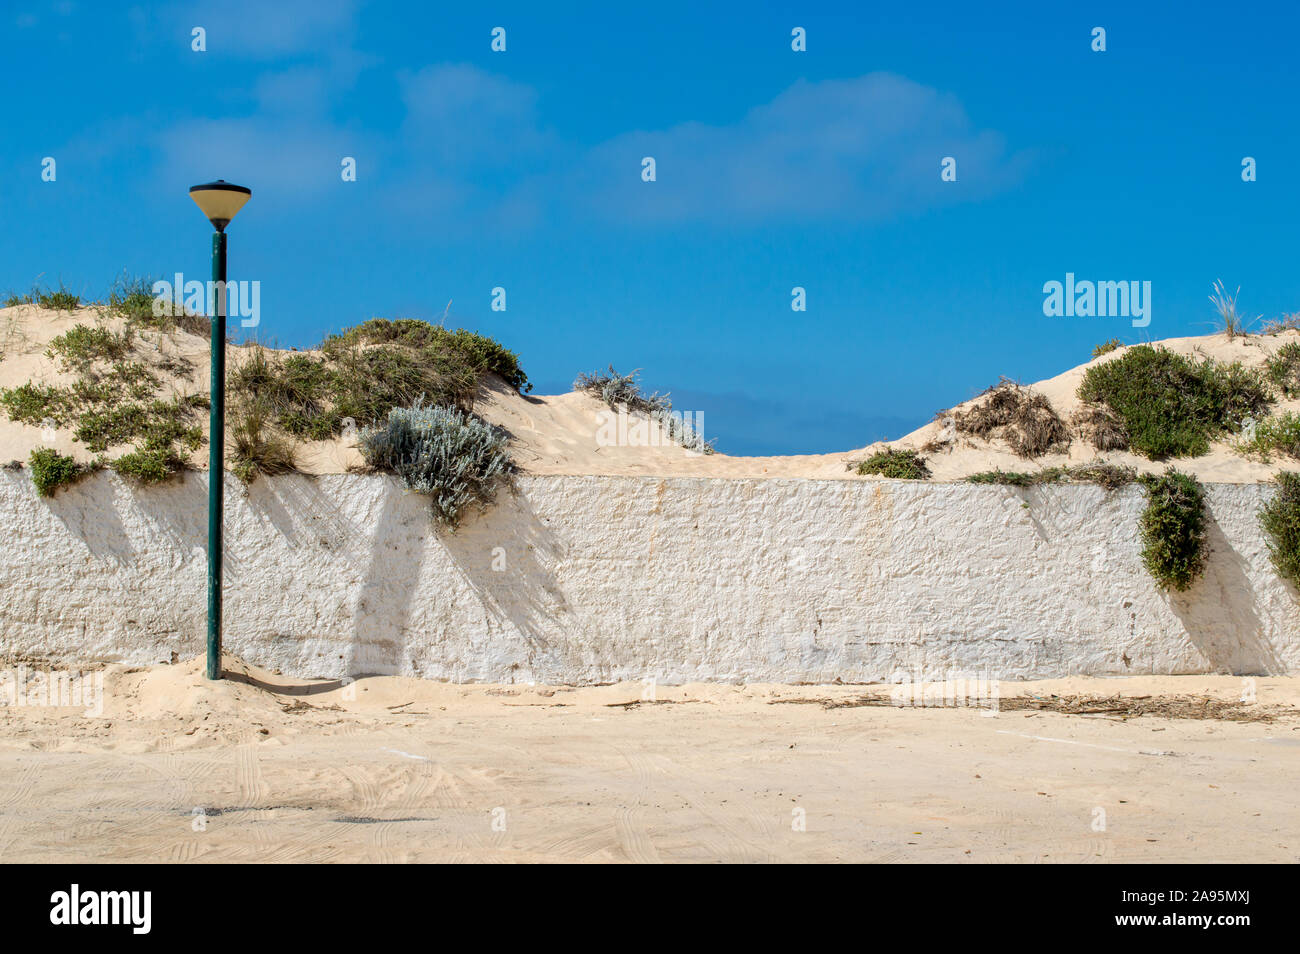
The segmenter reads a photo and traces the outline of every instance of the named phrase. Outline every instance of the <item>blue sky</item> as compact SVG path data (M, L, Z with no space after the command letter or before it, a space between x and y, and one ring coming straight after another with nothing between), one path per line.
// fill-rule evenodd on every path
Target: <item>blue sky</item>
M1029 382L1086 361L1092 345L1116 335L1127 342L1209 332L1211 282L1242 287L1240 306L1251 317L1299 310L1300 139L1293 52L1300 16L1290 4L927 3L922 5L804 4L493 5L489 10L351 0L135 4L15 2L3 7L7 118L0 150L0 289L27 290L37 278L98 298L116 274L208 276L208 228L185 193L190 184L220 177L252 187L253 199L230 228L230 277L262 282L260 337L298 347L371 316L437 318L451 299L451 322L495 336L517 352L540 394L567 389L577 371L642 368L643 384L704 415L705 430L725 453L827 453L902 434L1006 375ZM1125 318L1045 318L1043 284L1069 272L1086 279L1151 281L1152 324L1138 330ZM940 182L941 157L957 158L957 182ZM641 181L641 157L656 157L657 181ZM792 287L807 289L807 311L790 310ZM1256 158L1258 181L1242 182L1242 157ZM357 182L341 180L342 157L357 159ZM807 52L791 51L793 27L807 30ZM489 49L495 26L506 28L506 52ZM41 160L55 157L57 180L41 181ZM206 53L191 50L192 28L206 30ZM1106 52L1090 49L1095 26L1106 28ZM506 288L506 312L490 309L495 286Z

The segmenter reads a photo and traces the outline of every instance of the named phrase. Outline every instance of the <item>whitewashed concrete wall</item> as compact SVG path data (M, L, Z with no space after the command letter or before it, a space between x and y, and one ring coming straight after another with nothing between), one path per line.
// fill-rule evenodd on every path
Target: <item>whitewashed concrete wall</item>
M1206 577L1187 595L1158 593L1140 564L1136 525L1143 498L1137 487L1110 494L1090 485L1015 489L954 484L854 481L532 477L454 535L433 529L425 500L385 476L293 476L258 480L249 491L227 477L226 647L251 662L298 676L397 673L451 681L583 683L628 679L811 682L888 680L897 673L983 672L1002 679L1089 674L1230 672L1280 674L1300 670L1300 602L1272 570L1255 516L1267 486L1210 486L1212 556ZM143 491L106 472L40 501L26 471L0 470L0 654L64 663L105 660L144 664L202 652L206 473Z

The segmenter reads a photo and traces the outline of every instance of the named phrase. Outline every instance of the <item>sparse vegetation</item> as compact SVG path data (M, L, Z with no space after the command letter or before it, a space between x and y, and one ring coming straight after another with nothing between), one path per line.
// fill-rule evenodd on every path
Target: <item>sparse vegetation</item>
M131 327L139 327L166 332L178 329L206 338L211 339L211 319L207 316L189 311L183 307L178 309L173 301L158 298L153 292L154 281L147 277L134 277L124 274L117 279L110 289L106 303L101 309L101 314L125 319Z
M1261 328L1260 333L1264 335L1276 335L1291 330L1300 330L1300 312L1282 315L1265 323Z
M1290 457L1300 459L1300 417L1290 411L1279 415L1267 417L1255 423L1248 433L1238 445L1238 449L1246 454L1256 456L1265 461L1270 460L1273 453L1278 452Z
M1275 478L1278 488L1276 495L1262 507L1259 514L1260 525L1267 537L1271 560L1279 575L1294 587L1300 587L1300 474L1284 471L1278 473Z
M1300 397L1300 342L1287 342L1265 361L1265 372L1271 384L1286 398Z
M375 319L326 339L318 354L275 355L259 344L232 352L228 384L232 433L232 468L248 481L260 473L277 473L294 467L294 439L325 440L341 434L349 420L361 425L383 420L393 408L408 408L418 400L470 411L485 375L495 374L522 393L532 388L515 355L493 339L463 330L450 330L419 321ZM209 405L205 395L162 395L164 376L189 376L194 366L186 357L137 348L137 335L147 332L169 333L178 329L210 337L210 321L202 315L174 314L171 301L157 302L151 279L123 276L115 282L99 311L100 319L125 319L125 329L81 323L52 339L46 352L73 380L61 386L32 381L0 392L0 409L12 420L35 426L71 427L75 438L97 454L129 444L133 450L110 465L121 474L149 482L170 478L205 440L195 413ZM26 297L10 296L9 305L36 303L44 307L73 308L81 302L63 287L56 291L35 290Z
M975 473L968 476L965 481L975 484L988 484L1021 487L1060 482L1063 476L1061 468L1049 468L1042 471L1030 473L1022 472L995 470Z
M972 474L966 478L967 482L978 484L990 484L1025 487L1066 482L1085 483L1095 483L1110 491L1131 483L1137 479L1136 471L1132 468L1099 461L1094 463L1068 467L1060 466L1047 468L1036 472L1003 471L999 469Z
M115 362L121 361L131 352L132 336L130 332L118 333L105 328L76 324L68 331L52 339L46 353L49 357L59 360L66 370L83 372L89 369L96 361Z
M185 465L184 453L196 451L204 442L203 431L194 421L197 412L209 405L206 395L161 395L162 380L146 363L134 359L135 333L79 324L51 340L46 352L65 372L76 377L64 387L31 382L0 391L0 406L11 420L35 426L73 427L73 437L90 450L102 454L117 446L133 445L133 451L110 465L123 474L147 481L166 479Z
M1092 408L1091 441L1100 449L1118 449L1119 442L1152 459L1203 455L1208 451L1210 440L1227 433L1237 433L1246 419L1257 417L1273 403L1261 371L1245 368L1239 363L1221 364L1207 358L1199 362L1163 348L1140 345L1129 348L1121 357L1087 369L1077 395ZM1095 414L1099 408L1110 416Z
M204 442L202 428L191 423L196 411L207 406L207 396L197 395L168 401L156 400L145 403L124 403L81 414L74 433L75 439L85 444L92 451L103 452L114 446L124 445L146 438L156 443L179 444L191 451L197 450Z
M426 406L418 398L411 408L391 408L383 425L363 427L358 444L369 466L397 474L408 488L429 495L435 518L455 530L469 508L476 505L484 510L493 499L500 485L508 480L514 466L507 451L508 436L503 432L457 407Z
M78 464L74 458L60 453L51 448L43 447L32 450L29 460L33 483L40 497L51 497L59 487L70 485L85 476L90 469Z
M1004 378L1001 382L985 391L981 401L966 411L958 411L953 415L956 431L986 439L999 438L1004 439L1017 455L1024 458L1039 457L1051 450L1067 447L1070 439L1069 430L1043 395L1034 393L1014 382Z
M925 459L917 451L908 449L902 450L887 448L874 454L856 465L856 474L861 475L877 475L888 478L918 480L930 478L931 474Z
M31 292L25 295L9 294L5 302L5 307L34 304L46 309L60 311L72 311L80 305L80 297L68 289L60 282L58 289L51 289L34 286Z
M611 364L606 372L584 373L575 378L573 389L585 392L601 400L614 411L624 407L629 413L641 413L658 422L672 441L698 453L709 454L714 453L713 441L706 441L687 415L674 412L669 395L656 392L646 395L637 382L638 368L626 375L620 375Z
M272 475L291 471L296 468L294 449L290 440L277 432L271 422L272 413L265 400L255 399L238 402L230 407L231 431L234 452L231 470L245 483L251 483L258 474Z
M1107 490L1114 490L1132 483L1138 479L1137 471L1131 467L1114 464L1104 461L1097 461L1069 468L1067 472L1070 479L1077 482L1088 482L1097 484Z
M1092 357L1095 359L1123 347L1122 341L1117 338L1112 338L1096 346L1092 350Z
M1204 569L1207 556L1206 529L1207 517L1202 486L1196 478L1171 468L1162 475L1143 475L1139 479L1146 491L1147 504L1139 523L1143 546L1142 557L1147 570L1160 588L1185 591L1199 578Z

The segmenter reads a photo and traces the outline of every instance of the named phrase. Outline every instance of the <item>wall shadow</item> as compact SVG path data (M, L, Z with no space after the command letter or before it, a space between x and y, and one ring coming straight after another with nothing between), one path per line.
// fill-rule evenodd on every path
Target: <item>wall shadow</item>
M339 612L347 612L351 620L351 638L345 659L346 671L354 675L391 675L401 672L404 663L415 663L407 657L412 638L410 622L412 607L425 559L425 542L431 530L427 499L405 490L397 479L389 476L374 477L382 483L380 507L375 526L364 545L370 548L362 578L353 606L340 605Z
M502 492L486 513L472 515L456 533L440 533L439 540L488 615L504 631L515 630L527 645L527 662L532 672L578 664L572 658L579 641L572 638L581 630L555 573L567 556L565 545L536 513L526 495L516 487Z
M1213 515L1207 508L1207 542L1210 549L1204 576L1185 593L1169 593L1168 604L1181 621L1189 638L1217 670L1225 670L1235 675L1255 675L1278 674L1286 670L1265 636L1262 622L1256 607L1255 593L1249 577L1249 564L1232 546Z

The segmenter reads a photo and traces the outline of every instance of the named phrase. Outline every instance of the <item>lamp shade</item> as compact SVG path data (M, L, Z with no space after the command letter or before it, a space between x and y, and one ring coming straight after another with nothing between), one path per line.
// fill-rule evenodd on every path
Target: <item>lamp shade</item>
M213 182L190 187L189 194L217 231L222 232L251 196L251 190L219 179Z

